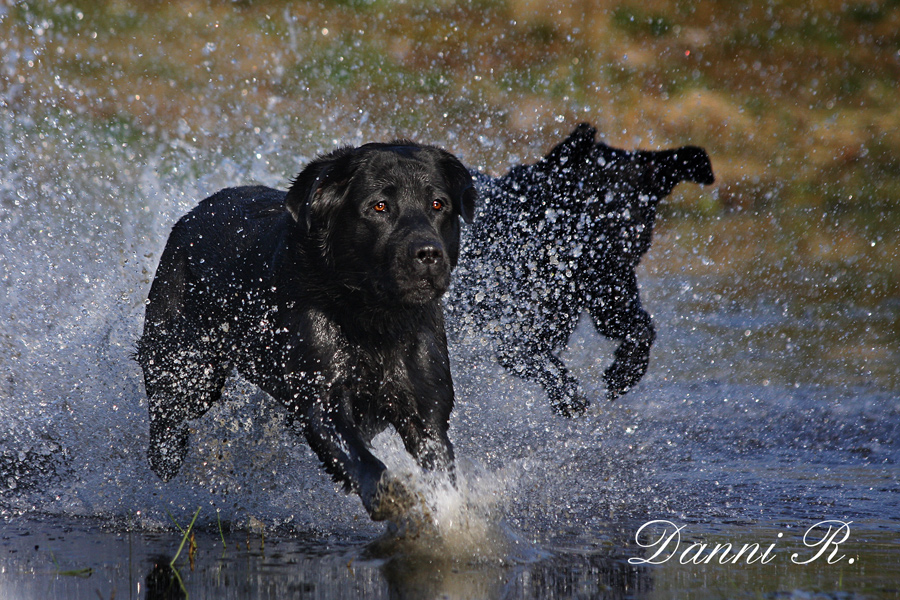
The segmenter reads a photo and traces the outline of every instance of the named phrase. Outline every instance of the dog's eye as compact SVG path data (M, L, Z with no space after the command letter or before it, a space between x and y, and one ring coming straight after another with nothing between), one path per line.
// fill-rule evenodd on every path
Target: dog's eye
M441 211L444 207L444 203L442 200L436 199L432 201L432 208L437 211Z
M383 201L379 201L372 206L373 210L377 212L385 212L387 209L387 203Z

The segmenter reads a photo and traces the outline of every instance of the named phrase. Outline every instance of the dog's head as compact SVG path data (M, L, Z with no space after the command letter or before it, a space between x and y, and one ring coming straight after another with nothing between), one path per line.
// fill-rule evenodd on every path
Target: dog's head
M609 268L612 263L635 263L649 248L658 203L682 181L710 184L715 181L709 156L702 148L691 146L659 151L626 151L595 141L596 129L588 124L582 124L535 165L515 167L510 173L510 179L524 182L526 189L541 196L539 204L567 214L572 225L581 227L578 237L594 242L582 262L597 257L593 262Z
M642 196L657 201L669 195L677 184L684 181L709 185L715 181L709 156L703 148L689 146L659 151L628 151L612 147L602 142L596 142L597 129L583 122L563 141L556 146L540 161L533 165L515 167L510 173L529 182L532 188L544 189L548 204L577 209L599 197L605 199L608 194L618 195L620 203L633 204Z
M297 230L308 252L314 254L341 285L374 296L375 300L411 305L424 304L437 298L449 288L451 271L459 256L459 218L471 223L474 214L476 195L471 174L454 156L443 150L406 141L397 141L388 144L374 143L355 148L342 148L316 159L298 176L286 196L285 205L297 224Z

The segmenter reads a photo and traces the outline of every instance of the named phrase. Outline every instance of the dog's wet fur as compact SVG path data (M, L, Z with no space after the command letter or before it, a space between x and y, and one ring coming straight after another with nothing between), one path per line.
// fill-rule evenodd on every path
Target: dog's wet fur
M287 407L293 428L303 434L329 474L359 496L372 519L388 519L396 499L386 499L384 489L395 488L383 464L368 448L373 436L392 425L410 453L424 469L452 472L454 455L447 431L454 400L441 301L459 256L460 219L472 221L476 195L471 174L454 156L438 148L401 141L336 150L309 163L287 192L259 186L225 189L204 200L174 225L150 290L143 333L135 355L143 370L150 415L149 465L165 481L177 475L188 450L188 421L202 417L220 398L226 378L234 369Z
M499 362L513 374L542 385L555 411L568 417L583 412L589 403L578 382L555 353L565 346L583 310L588 312L598 332L620 342L613 362L604 373L609 401L627 392L646 373L655 331L649 314L642 308L635 269L650 245L658 203L681 181L709 184L715 182L710 159L703 149L691 146L661 151L625 151L595 141L596 129L584 123L537 164L514 166L504 177L475 176L480 200L473 228L467 228L460 263L447 304L452 337L467 330L492 338Z

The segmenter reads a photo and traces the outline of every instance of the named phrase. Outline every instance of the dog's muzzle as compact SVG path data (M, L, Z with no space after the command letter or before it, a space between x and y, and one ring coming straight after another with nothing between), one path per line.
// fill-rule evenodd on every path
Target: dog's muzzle
M434 239L425 238L410 242L407 249L407 271L405 290L408 299L414 302L423 302L431 300L441 295L448 289L450 281L450 263L446 252L441 242Z

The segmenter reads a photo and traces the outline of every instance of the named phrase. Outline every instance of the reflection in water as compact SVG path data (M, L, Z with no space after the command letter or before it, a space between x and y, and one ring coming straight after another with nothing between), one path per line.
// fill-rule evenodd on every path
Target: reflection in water
M553 556L530 564L512 564L490 568L477 565L434 564L430 561L420 561L414 558L396 557L389 560L382 568L392 598L404 599L429 598L537 598L558 599L576 597L605 598L625 598L637 592L651 590L651 578L647 570L629 565L624 561L597 554Z
M151 558L152 568L145 578L146 600L182 600L188 597L180 575L174 567L170 565L171 560L162 555Z
M226 599L273 597L366 598L387 598L399 600L430 598L458 599L477 598L531 598L558 599L580 597L617 599L652 589L650 573L647 569L630 565L622 558L609 557L601 553L544 553L540 559L529 561L509 560L457 561L449 557L441 558L411 554L400 554L378 558L372 556L372 547L345 548L345 552L326 554L308 554L283 547L291 545L275 539L273 548L266 552L245 552L225 558L212 555L200 557L194 572L182 567L176 571L163 556L148 556L149 571L144 579L147 600L173 600L187 598L193 590L203 597Z
M55 519L4 524L0 537L0 600L42 600L46 598L214 598L221 600L306 597L383 599L472 598L533 598L560 600L567 598L645 598L722 597L714 591L734 590L737 597L809 597L797 590L830 589L843 592L823 597L845 597L844 592L853 590L869 598L896 598L896 579L900 571L896 553L897 522L865 520L840 549L855 562L829 566L824 559L801 567L788 560L796 550L808 556L802 545L803 530L793 521L776 525L759 525L746 521L710 526L695 522L685 528L691 539L714 543L777 542L776 558L770 565L681 565L674 559L660 565L631 565L627 559L641 555L632 538L642 522L620 522L620 530L598 529L545 546L526 559L460 560L415 554L411 548L388 556L380 555L371 542L348 543L297 533L248 534L242 531L227 532L225 549L215 528L198 530L194 567L183 555L172 570L170 564L181 538L180 532L114 531L97 521ZM73 576L69 573L83 573L89 565L91 576Z

